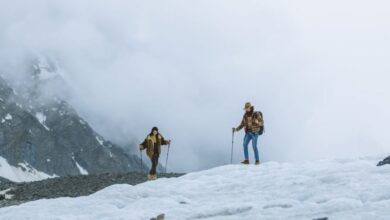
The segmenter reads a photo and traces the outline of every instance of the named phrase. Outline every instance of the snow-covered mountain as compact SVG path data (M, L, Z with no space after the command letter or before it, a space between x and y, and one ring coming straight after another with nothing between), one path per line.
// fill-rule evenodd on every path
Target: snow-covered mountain
M109 172L114 173L121 173L140 170L140 161L138 157L126 151L122 148L106 140L89 126L67 102L58 97L55 93L51 94L46 88L58 84L65 83L58 69L46 60L39 59L32 64L31 79L9 83L0 77L0 176L13 181L31 181L50 177L85 174L92 174Z
M365 220L369 219L384 220L390 219L390 166L376 167L379 158L361 158L359 159L347 159L327 160L298 163L284 163L268 162L258 166L229 165L195 173L191 173L178 178L160 179L134 186L126 185L114 185L88 197L70 198L62 198L50 200L41 200L24 204L19 206L0 209L0 216L4 219L20 220L25 219L39 219L43 220L56 219L114 220L118 219L141 220L150 219L164 213L167 220L175 220L197 219L230 220L239 220L243 219L260 220L276 220L295 219L299 220L324 219L334 220L357 219Z

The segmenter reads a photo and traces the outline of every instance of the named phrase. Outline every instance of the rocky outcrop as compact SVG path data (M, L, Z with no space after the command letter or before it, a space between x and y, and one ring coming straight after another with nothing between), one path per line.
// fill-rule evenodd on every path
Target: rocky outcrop
M378 163L377 166L382 166L388 164L390 164L390 156L386 158Z
M106 140L89 126L67 102L55 96L51 97L46 95L44 101L39 94L40 90L39 83L43 82L39 73L43 72L38 65L34 72L31 83L24 83L24 90L15 91L4 79L0 79L0 156L6 159L11 166L23 168L30 167L50 175L62 176L86 174L113 173L123 173L131 171L140 171L141 167L147 169L146 165L141 166L139 157L128 152L123 148ZM50 75L45 68L45 74ZM44 81L49 78L45 76Z
M49 199L63 197L75 197L86 196L96 192L114 184L126 184L135 185L147 181L146 174L137 172L131 172L124 174L111 174L107 173L94 175L80 176L62 177L26 183L0 183L0 207L15 205L30 201L42 199ZM172 178L180 176L184 174L177 174L172 173L168 174L160 174L159 177L166 178ZM3 194L3 200L1 197Z

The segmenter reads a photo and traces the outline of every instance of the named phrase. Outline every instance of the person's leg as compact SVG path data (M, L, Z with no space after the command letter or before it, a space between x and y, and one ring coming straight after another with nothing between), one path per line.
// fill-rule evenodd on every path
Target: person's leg
M249 160L249 157L248 146L251 139L250 131L249 133L248 131L245 135L243 143L244 152L244 156L245 160Z
M154 161L154 157L152 157L151 160L152 165L150 170L149 175L153 175L153 166L154 162L152 161Z
M259 161L259 154L257 145L259 134L260 133L253 133L252 136L252 144L254 152L256 162L257 161Z
M152 160L152 166L151 175L155 175L156 173L156 168L158 164L158 155L156 154L154 154Z
M155 163L155 170L154 174L157 178L156 174L157 176L157 168L159 161L159 156L160 155L156 154Z

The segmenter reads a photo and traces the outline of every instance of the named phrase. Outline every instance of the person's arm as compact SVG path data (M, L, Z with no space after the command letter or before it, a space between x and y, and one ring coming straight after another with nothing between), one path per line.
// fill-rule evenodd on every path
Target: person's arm
M140 150L143 150L147 148L147 138L146 138L143 143L142 142L139 146Z
M165 140L165 139L162 135L161 137L161 145L169 145L171 142L171 140Z
M234 131L238 132L239 131L243 128L244 128L245 125L244 118L243 118L240 124L237 128L234 128L233 132Z

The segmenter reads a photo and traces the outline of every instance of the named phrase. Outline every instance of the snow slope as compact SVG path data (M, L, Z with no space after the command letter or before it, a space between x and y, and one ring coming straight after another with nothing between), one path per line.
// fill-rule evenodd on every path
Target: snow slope
M62 198L50 200L42 200L28 203L15 207L0 208L0 215L2 220L34 219L47 220L52 219L63 220L67 219L98 220L102 219L113 220L125 219L144 220L165 212L167 220L206 219L221 220L244 219L258 220L269 219L311 219L327 217L331 220L360 219L365 220L384 219L390 219L390 166L375 167L379 158L366 158L362 159L324 160L297 164L269 162L259 166L253 166L233 165L220 167L205 171L188 174L179 178L165 179L149 182L135 186L125 185L114 185L87 197L73 198Z
M41 172L30 166L29 164L25 163L19 163L17 167L10 165L6 159L0 156L0 176L5 178L14 182L27 182L36 181L44 179L58 177L55 175L51 176L43 172Z

